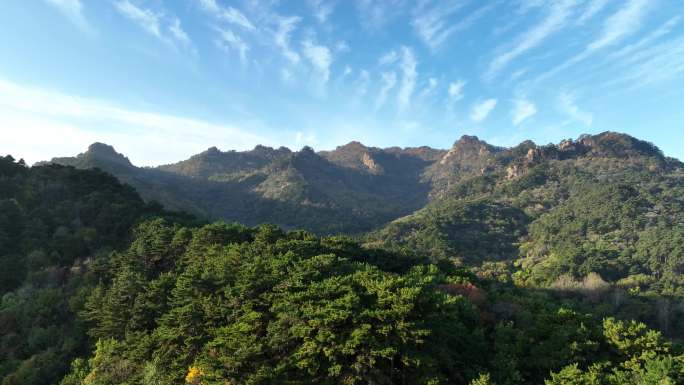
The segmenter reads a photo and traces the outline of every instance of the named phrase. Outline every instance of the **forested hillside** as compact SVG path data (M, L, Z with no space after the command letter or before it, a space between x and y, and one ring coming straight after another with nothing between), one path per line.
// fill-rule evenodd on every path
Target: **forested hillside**
M50 163L69 165L79 168L99 168L111 173L137 189L144 198L161 202L167 208L185 210L207 218L234 221L250 225L273 223L288 229L303 228L320 234L349 233L362 233L421 207L427 202L429 183L421 180L422 171L442 152L425 148L384 150L351 144L330 152L316 153L308 146L297 152L284 148L276 149L260 146L248 152L222 152L213 147L180 163L152 168L137 168L110 146L96 142L84 153L72 158L55 158Z
M185 209L211 219L217 218L252 225L271 222L287 229L304 229L319 234L342 233L359 235L367 231L366 244L394 248L405 247L436 259L448 259L471 267L494 261L504 265L520 284L539 286L573 286L592 273L613 284L627 289L635 287L680 296L684 258L681 240L684 236L684 166L677 160L665 157L656 146L622 134L608 132L543 146L527 141L513 148L495 147L469 135L461 138L447 151L426 148L371 148L354 141L333 151L315 152L307 147L298 152L258 146L250 152L222 152L214 148L181 162L152 169L137 168L107 145L97 144L76 158L59 158L52 161L82 168L101 167L139 189L144 197L160 201L172 209Z
M679 161L665 158L653 145L622 135L604 134L594 137L586 137L577 142L564 142L560 146L534 147L525 143L513 149L484 152L487 156L486 172L442 173L450 181L443 195L412 215L397 220L368 236L368 243L391 247L406 247L436 258L448 258L470 266L494 262L507 262L518 284L537 286L572 286L591 274L598 274L602 279L623 288L651 289L659 293L682 296L684 261L684 169Z
M166 213L159 205L145 203L130 186L122 185L112 176L99 171L83 170L54 165L29 168L7 156L0 159L0 304L0 378L3 384L50 384L58 382L72 359L90 351L83 323L76 317L91 289L99 279L95 273L114 250L127 248L132 237L131 228L147 218L161 216L184 223L195 223L188 215Z
M355 142L327 152L259 147L247 152L222 152L214 148L180 163L154 168L138 168L108 145L96 144L79 157L54 159L51 164L29 168L6 157L1 164L0 256L3 260L0 355L2 384L310 384L674 384L684 382L684 355L679 343L684 337L684 166L650 144L622 134L606 133L539 147L529 141L512 148L500 148L466 135L447 151L424 148L371 148ZM164 211L157 203L145 203L131 187L98 170L80 170L53 163L105 170L140 190L147 201L161 200L167 208L182 208L208 219L221 218L246 224L199 224L191 216Z
M286 232L269 225L253 228L219 223L198 228L178 227L158 219L138 225L135 239L128 250L114 254L99 272L100 284L90 293L80 314L96 347L91 356L73 361L71 371L60 384L495 384L579 384L680 383L684 378L684 354L643 324L592 317L579 302L560 301L550 293L521 289L509 285L481 279L447 264L438 267L412 255L365 249L348 238L339 236L320 238L303 231Z

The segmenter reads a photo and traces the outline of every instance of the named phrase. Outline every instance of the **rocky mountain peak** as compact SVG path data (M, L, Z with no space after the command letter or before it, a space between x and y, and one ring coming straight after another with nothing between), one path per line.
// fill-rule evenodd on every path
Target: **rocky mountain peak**
M85 158L96 160L103 161L132 166L132 165L128 158L121 154L116 151L113 146L104 143L96 142L89 146L87 151L83 154L80 154Z
M451 149L444 155L440 161L442 165L456 161L460 163L463 161L473 160L477 158L485 157L496 151L497 148L481 140L476 136L463 135L459 140L455 142Z
M454 144L457 145L478 144L486 143L485 142L480 140L477 136L466 135L462 135L460 139Z
M345 150L350 151L348 150L364 151L368 149L368 147L358 141L352 141L342 146L338 146L336 150Z

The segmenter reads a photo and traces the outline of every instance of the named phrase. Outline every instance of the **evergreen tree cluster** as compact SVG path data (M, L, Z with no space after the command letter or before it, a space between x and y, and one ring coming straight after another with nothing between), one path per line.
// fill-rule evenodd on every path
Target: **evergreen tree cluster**
M445 262L437 265L411 254L364 248L351 239L339 236L319 238L304 231L285 232L269 224L254 228L222 223L188 228L158 218L138 225L132 245L108 259L99 273L100 283L92 290L79 313L95 346L92 356L76 359L61 385L90 384L522 384L646 384L653 379L674 384L684 380L684 354L656 332L637 322L595 317L578 306L555 299L553 295L481 278Z
M185 223L193 223L194 219L185 215L164 212L159 205L145 203L130 186L120 184L114 177L97 170L77 170L73 168L54 165L28 168L23 161L16 162L11 156L0 157L0 270L0 381L3 385L18 384L53 384L59 381L72 359L90 351L85 327L76 315L95 283L100 261L106 260L114 250L127 248L132 238L131 229L137 223L150 217L163 216Z

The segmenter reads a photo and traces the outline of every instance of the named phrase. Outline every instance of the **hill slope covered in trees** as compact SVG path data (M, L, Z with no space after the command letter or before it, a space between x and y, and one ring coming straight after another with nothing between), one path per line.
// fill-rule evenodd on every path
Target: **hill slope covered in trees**
M97 167L107 170L138 189L144 197L162 202L169 208L189 210L203 216L254 225L271 222L287 229L303 229L320 234L364 234L366 244L394 248L405 247L436 259L447 259L470 266L495 262L509 270L520 284L545 285L572 285L592 273L600 275L602 279L625 288L651 288L660 293L681 295L684 264L684 164L664 156L656 146L623 134L608 132L539 147L528 140L513 148L495 147L469 135L461 138L447 151L426 148L371 148L354 141L333 151L314 152L310 147L297 152L260 146L249 152L222 152L214 148L181 162L154 168L137 168L107 145L96 144L79 157L53 159L53 163L69 164L81 168Z
M515 277L520 283L538 285L569 284L592 273L625 287L652 287L660 293L682 295L684 264L684 169L680 162L666 158L653 145L622 135L608 133L592 137L585 137L576 142L565 141L558 146L537 147L527 143L511 149L492 151L483 147L486 160L477 164L484 172L443 174L451 180L442 195L414 214L396 220L367 237L369 244L380 244L386 247L407 247L434 258L449 258L468 265L478 265L484 262L514 262L518 268Z
M112 255L102 270L98 286L90 293L80 314L96 347L90 357L73 361L71 371L60 384L524 384L583 384L680 383L684 378L684 357L680 349L640 323L593 316L581 302L562 301L550 292L526 290L484 279L449 265L436 266L427 259L375 249L365 249L349 238L338 236L320 238L303 231L285 232L269 224L254 228L219 223L196 228L178 227L160 219L141 224L129 249Z
M424 148L370 148L354 142L327 153L258 147L248 152L222 152L213 148L186 161L155 168L137 168L107 145L97 144L75 158L53 159L52 163L105 170L138 189L147 201L160 200L167 208L188 210L202 217L219 218L254 225L271 222L285 227L218 224L200 226L189 216L168 213L153 203L144 203L133 190L101 172L52 165L28 168L6 157L2 169L1 257L9 268L3 281L1 384L51 384L70 371L61 384L232 384L309 383L582 384L681 383L684 367L681 347L664 338L683 339L684 167L652 145L623 134L605 133L541 147L527 141L513 148L500 148L466 135L447 151ZM343 232L356 238L327 234Z
M127 248L132 237L131 229L138 223L148 218L161 216L184 223L196 223L190 216L165 212L158 204L145 203L131 187L120 183L111 175L92 170L82 170L56 165L29 168L8 156L0 159L0 275L0 380L2 384L52 384L58 382L68 368L70 360L89 351L89 345L83 324L76 316L89 292L98 280L94 274L114 250Z

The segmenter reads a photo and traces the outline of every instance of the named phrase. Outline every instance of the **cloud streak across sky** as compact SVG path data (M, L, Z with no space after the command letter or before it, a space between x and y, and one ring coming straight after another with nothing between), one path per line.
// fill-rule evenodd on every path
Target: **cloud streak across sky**
M221 130L207 122L241 122L227 126L258 138L276 137L289 144L315 137L317 146L334 147L333 138L360 135L378 140L371 145L447 145L464 132L487 138L505 138L516 129L534 139L547 142L578 135L585 131L624 130L657 142L659 131L642 129L648 116L664 116L663 124L673 131L684 118L675 104L684 89L684 10L668 0L532 0L480 2L465 0L434 1L308 0L302 2L201 0L186 3L134 0L87 2L80 0L44 0L37 2L9 2L0 16L0 36L22 36L21 41L5 38L0 77L19 89L47 90L61 96L80 95L91 111L112 112L100 107L111 106L116 111L174 111L157 115L185 117L217 139ZM111 126L123 131L126 121L116 118L101 126L73 116L29 112L12 107L13 124L30 117L58 130L66 127L91 136L112 135ZM20 22L27 13L42 21L33 29ZM326 134L341 129L346 134Z
M93 141L106 141L127 154L139 167L176 161L207 148L210 142L219 146L229 138L231 148L249 149L260 143L272 144L270 139L251 133L231 124L219 124L175 115L135 110L92 99L72 96L57 92L35 88L23 87L0 79L0 127L22 127L2 143L2 151L22 153L30 164L44 159L57 142L68 146L62 149L64 155L72 155L82 151ZM92 131L93 126L100 127L97 132ZM164 138L164 145L160 146L160 138Z

